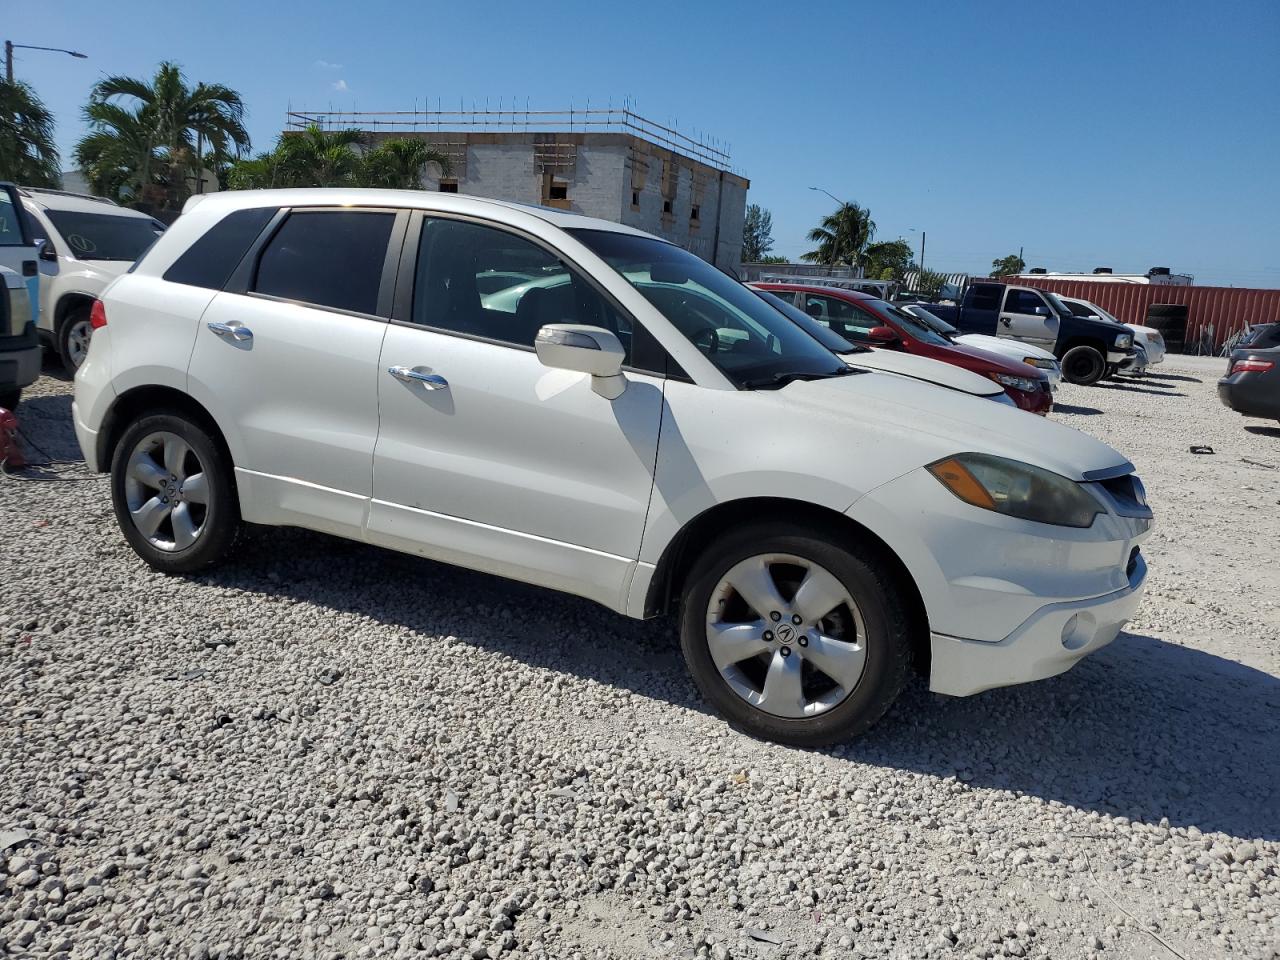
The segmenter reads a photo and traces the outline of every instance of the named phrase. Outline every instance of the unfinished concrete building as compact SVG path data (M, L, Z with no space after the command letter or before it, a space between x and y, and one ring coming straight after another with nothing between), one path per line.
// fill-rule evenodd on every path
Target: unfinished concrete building
M648 120L624 108L580 111L420 110L384 113L289 111L287 130L300 130L313 123L325 129L355 128L366 131L374 144L389 139L421 138L450 158L451 170L445 178L433 164L423 174L425 188L548 206L630 225L670 240L720 267L739 268L748 181L731 170L727 150Z

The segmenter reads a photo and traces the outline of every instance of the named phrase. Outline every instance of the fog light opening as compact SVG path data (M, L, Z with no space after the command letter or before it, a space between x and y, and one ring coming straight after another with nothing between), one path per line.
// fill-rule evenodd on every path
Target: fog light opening
M1087 639L1086 631L1078 629L1081 625L1079 614L1073 614L1064 625L1061 636L1061 641L1064 648L1070 650L1083 646Z

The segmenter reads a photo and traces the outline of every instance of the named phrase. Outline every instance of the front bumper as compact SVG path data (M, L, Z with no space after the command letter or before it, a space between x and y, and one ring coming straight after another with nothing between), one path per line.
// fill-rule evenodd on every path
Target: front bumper
M931 664L929 690L954 696L967 696L998 687L1014 685L1055 676L1068 670L1081 659L1113 641L1138 607L1147 570L1144 559L1136 551L1126 588L1102 597L1049 604L1040 608L1004 639L993 643L950 636L936 632L931 634Z
M25 387L34 382L40 375L42 359L42 350L38 343L33 346L25 346L20 349L0 351L0 390L5 390Z
M1126 350L1111 350L1106 353L1106 361L1119 367L1127 361L1133 361L1136 352L1132 349Z

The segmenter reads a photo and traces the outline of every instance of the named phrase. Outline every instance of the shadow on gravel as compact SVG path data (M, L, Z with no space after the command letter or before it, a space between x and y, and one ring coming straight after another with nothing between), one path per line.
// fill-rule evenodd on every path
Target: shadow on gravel
M1158 396L1186 398L1187 394L1176 392L1175 388L1153 389L1138 386L1126 383L1110 382L1097 382L1093 388L1100 389L1142 393ZM1163 387L1165 385L1155 385Z
M1103 412L1099 409L1095 408L1058 403L1054 403L1052 410L1053 413L1063 413L1077 415L1098 415Z
M1149 372L1145 376L1146 379L1153 380L1165 380L1195 383L1203 383L1203 379L1189 376L1155 373Z
M25 396L18 408L19 425L23 442L29 448L28 453L32 458L39 458L41 454L50 459L61 460L84 460L75 436L71 413L72 396L66 394Z
M1276 438L1280 438L1280 428L1254 425L1246 425L1244 428L1246 431L1256 435Z
M960 779L975 787L1002 789L1148 823L1168 821L1247 838L1280 839L1280 757L1275 748L1275 718L1280 711L1280 679L1212 654L1145 636L1122 634L1119 640L1059 678L959 699L930 694L916 681L893 709L865 738L824 752L830 757ZM442 634L539 668L575 675L707 714L679 655L674 618L635 622L584 600L355 543L289 529L251 536L234 563L208 578L220 586L291 599L360 615L407 632L407 643L429 643ZM261 614L269 618L277 608L264 606Z

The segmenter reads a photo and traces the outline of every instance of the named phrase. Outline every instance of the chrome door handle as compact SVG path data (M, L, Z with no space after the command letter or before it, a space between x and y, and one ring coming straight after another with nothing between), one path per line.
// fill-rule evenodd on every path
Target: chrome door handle
M388 368L387 372L398 380L408 383L421 383L428 390L435 390L446 389L449 385L447 380L439 375L422 373L404 366L393 366Z
M253 334L250 329L237 323L228 324L217 322L209 322L206 327L216 334L223 337L230 337L237 341L248 341L253 339Z

